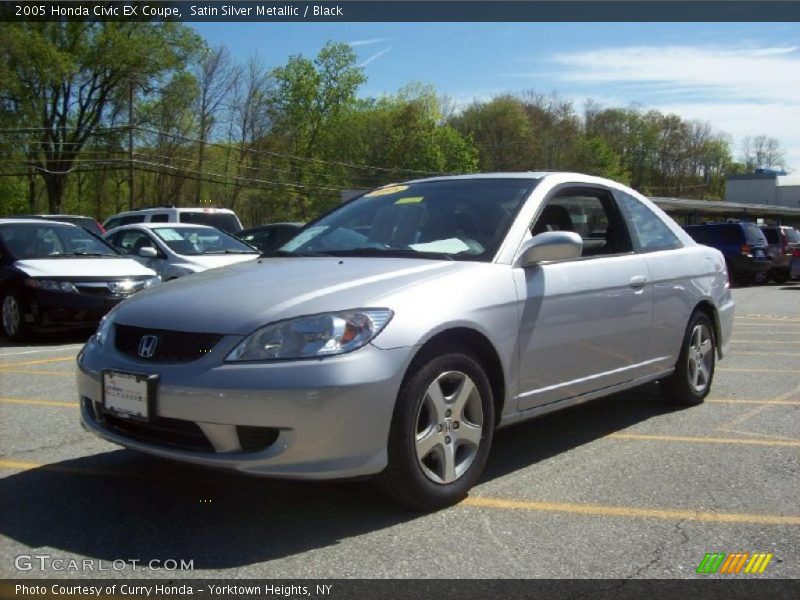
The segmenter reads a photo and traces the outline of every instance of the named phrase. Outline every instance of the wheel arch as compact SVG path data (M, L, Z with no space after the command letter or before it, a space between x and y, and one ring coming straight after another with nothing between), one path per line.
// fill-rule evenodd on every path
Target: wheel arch
M455 346L460 347L472 353L485 370L491 387L495 411L495 426L499 423L505 403L505 398L507 387L502 363L498 353L491 341L483 333L468 327L458 326L437 333L420 346L409 364L405 375L405 379L415 372L424 361L429 360L442 346Z

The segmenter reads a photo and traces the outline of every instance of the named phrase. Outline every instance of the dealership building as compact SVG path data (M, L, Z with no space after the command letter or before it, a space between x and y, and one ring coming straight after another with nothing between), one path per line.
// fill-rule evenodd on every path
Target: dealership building
M800 208L800 175L783 175L773 172L758 172L742 175L731 175L727 177L725 201L733 203L742 204L754 204L792 208Z

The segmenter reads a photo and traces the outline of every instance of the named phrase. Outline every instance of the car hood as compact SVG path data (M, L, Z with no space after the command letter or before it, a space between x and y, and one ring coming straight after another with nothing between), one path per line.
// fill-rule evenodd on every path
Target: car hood
M60 258L28 259L16 261L13 266L29 276L44 278L51 277L60 278L64 277L83 278L155 276L155 272L133 260L126 258L101 258Z
M126 325L182 331L245 335L268 323L307 314L374 306L369 302L397 289L420 284L427 280L470 267L470 263L414 259L376 258L297 257L262 259L256 262L241 263L224 269L198 273L139 293L114 311L115 321Z
M257 254L224 254L220 255L211 255L191 256L181 255L180 258L184 263L201 270L216 268L238 263L256 260L260 256Z

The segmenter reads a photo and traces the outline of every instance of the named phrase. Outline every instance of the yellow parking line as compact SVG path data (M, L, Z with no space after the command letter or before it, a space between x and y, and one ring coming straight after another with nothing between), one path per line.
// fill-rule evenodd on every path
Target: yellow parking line
M777 446L800 447L800 441L794 440L777 440L771 439L767 440L738 438L720 438L700 436L677 436L625 433L611 433L607 437L619 439L654 441L689 442L694 443L731 444L766 446Z
M16 369L12 370L11 369L7 369L2 371L2 373L19 374L47 375L68 376L74 376L76 372L70 371L55 371L33 370Z
M30 366L34 365L51 363L73 361L77 360L74 355L70 357L62 358L42 359L29 361L25 361L10 363L0 363L0 369L13 368L24 366Z
M785 405L796 406L800 405L800 401L792 400L756 400L734 399L708 399L704 401L707 403L736 404L752 404L775 405Z
M36 463L32 462L0 459L0 469L18 470L23 471L37 469L58 472L96 476L110 476L131 478L138 479L155 479L150 474L141 472L131 471L120 471L108 469L99 469L79 467L72 467L58 464Z
M524 510L538 512L551 512L573 514L635 518L651 518L669 520L682 520L708 522L800 526L800 515L780 515L700 511L688 509L665 509L556 502L531 501L475 496L471 496L461 502L459 506L516 510Z
M64 407L68 407L72 408L80 405L76 402L63 402L44 400L32 399L10 398L0 397L0 403L19 404L51 406Z

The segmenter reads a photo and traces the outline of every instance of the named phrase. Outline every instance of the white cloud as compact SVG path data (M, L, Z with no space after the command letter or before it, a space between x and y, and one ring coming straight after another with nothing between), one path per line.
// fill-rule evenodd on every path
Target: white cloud
M373 38L369 39L357 40L348 42L346 43L352 47L355 47L371 45L387 41L392 38L381 37L383 38Z
M359 66L363 68L376 60L387 53L392 50L393 47L389 47L376 53L361 62Z
M624 100L619 103L639 102L645 107L678 114L685 118L707 120L716 128L731 134L734 139L734 155L739 156L742 139L748 135L765 134L779 139L786 152L788 166L800 168L800 111L800 46L755 47L632 46L555 54L549 58L560 67L555 79L585 87L590 86Z
M780 102L785 101L800 102L800 54L797 47L731 48L678 46L633 46L618 48L609 48L578 52L556 54L551 58L565 69L558 77L564 81L591 83L666 83L707 93L718 93L730 98Z

